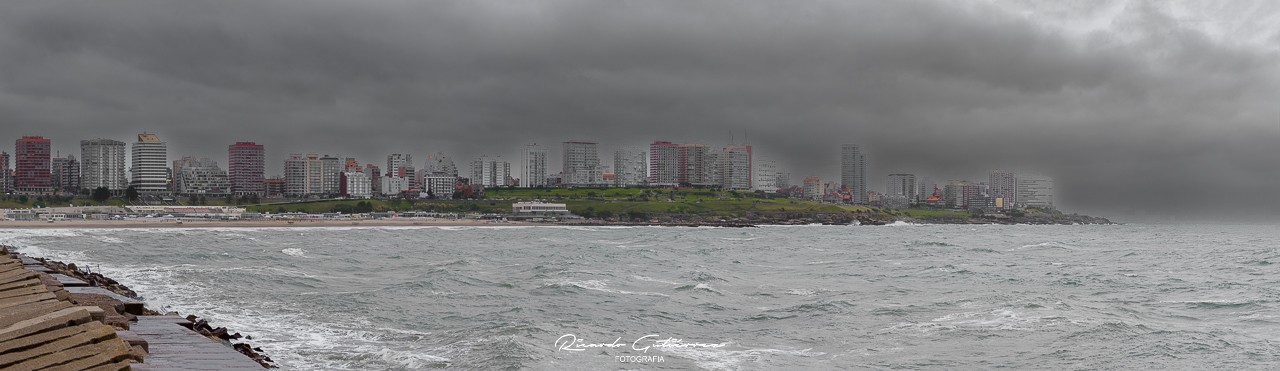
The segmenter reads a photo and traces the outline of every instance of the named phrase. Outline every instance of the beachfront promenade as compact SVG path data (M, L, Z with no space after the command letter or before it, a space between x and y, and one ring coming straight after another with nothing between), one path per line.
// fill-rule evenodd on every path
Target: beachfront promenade
M14 253L6 247L0 247L0 369L13 370L261 370L263 366L232 348L228 342L193 331L201 325L182 317L146 315L142 302L100 286L97 280L84 280L63 274L35 259Z

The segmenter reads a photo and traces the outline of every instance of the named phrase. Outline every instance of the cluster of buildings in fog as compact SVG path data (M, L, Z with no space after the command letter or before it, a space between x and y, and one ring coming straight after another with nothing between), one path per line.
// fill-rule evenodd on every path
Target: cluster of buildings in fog
M1032 207L1053 208L1053 182L1048 177L994 170L986 183L955 179L940 183L927 176L903 173L889 174L884 192L868 188L867 159L858 145L842 146L839 182L825 182L817 177L807 177L799 185L790 184L790 174L780 170L775 161L754 158L751 145L734 143L723 146L655 141L647 149L619 149L612 153L612 164L603 162L598 143L574 140L560 143L561 171L553 173L548 166L548 146L533 144L525 146L516 166L499 156L479 156L461 167L441 151L428 156L417 167L411 153L388 154L384 163L361 163L354 158L313 153L289 155L283 159L283 174L267 177L264 145L251 142L229 143L225 171L215 159L186 156L170 161L167 143L154 133L140 133L132 144L110 139L80 140L80 156L53 154L51 140L40 136L24 136L16 141L10 169L11 155L0 151L0 187L7 193L32 194L76 194L104 188L118 195L131 187L142 195L201 197L256 197L279 198L340 197L360 198L397 197L446 199L478 192L486 187L637 186L673 187L685 186L786 193L793 197L833 202L901 208L916 204L963 209Z
M869 189L867 183L867 159L859 146L847 144L841 147L841 169L839 182L825 182L817 177L806 177L800 187L784 187L779 191L790 192L804 198L834 202L880 206L895 209L907 208L912 205L920 205L958 209L999 209L1029 208L1055 209L1053 180L1047 176L1031 174L1017 174L1008 171L996 170L990 172L987 182L975 182L968 180L951 180L940 182L931 177L909 173L894 173L888 175L884 192Z

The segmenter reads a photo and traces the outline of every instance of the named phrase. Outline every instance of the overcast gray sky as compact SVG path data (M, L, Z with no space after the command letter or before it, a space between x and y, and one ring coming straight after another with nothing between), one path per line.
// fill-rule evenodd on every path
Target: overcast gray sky
M138 131L154 131L170 143L170 156L212 156L225 166L226 145L242 139L266 145L269 173L277 174L287 153L314 152L355 156L362 162L384 163L386 153L409 152L418 161L440 150L463 161L479 155L503 155L516 162L520 146L532 142L551 144L556 162L560 140L597 140L605 152L661 140L726 144L731 134L754 145L758 154L775 158L798 180L806 175L837 178L840 143L857 143L867 148L872 190L883 189L885 173L912 172L940 179L982 179L993 168L1038 172L1056 178L1060 203L1085 209L1172 204L1194 207L1202 201L1274 204L1280 183L1280 4L1273 1L781 1L767 0L697 1L39 1L0 2L0 139L11 141L24 134L51 137L56 149L78 155L78 140L100 137L131 141Z

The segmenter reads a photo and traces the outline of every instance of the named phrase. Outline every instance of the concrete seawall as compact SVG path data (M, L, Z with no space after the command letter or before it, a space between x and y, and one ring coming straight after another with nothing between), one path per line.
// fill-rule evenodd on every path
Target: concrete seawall
M257 354L252 347L244 343L232 344L230 340L240 339L240 334L228 334L225 328L212 328L204 321L191 316L155 315L132 292L110 279L97 274L80 272L74 265L38 260L15 253L11 247L0 246L0 370L259 370L271 366L269 358Z

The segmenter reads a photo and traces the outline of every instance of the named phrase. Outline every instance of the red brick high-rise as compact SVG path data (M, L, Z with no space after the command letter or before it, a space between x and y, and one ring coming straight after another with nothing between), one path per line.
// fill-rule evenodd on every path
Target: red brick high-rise
M264 182L265 174L265 159L263 146L252 142L238 142L229 146L228 176L232 193L236 195L255 195L264 196L266 191Z
M25 136L16 141L15 147L13 188L20 193L46 193L51 191L51 140L39 136Z

